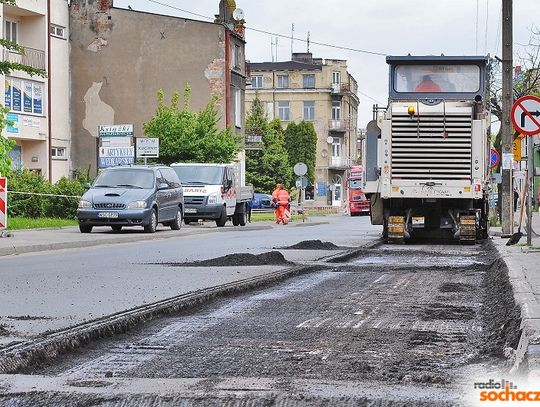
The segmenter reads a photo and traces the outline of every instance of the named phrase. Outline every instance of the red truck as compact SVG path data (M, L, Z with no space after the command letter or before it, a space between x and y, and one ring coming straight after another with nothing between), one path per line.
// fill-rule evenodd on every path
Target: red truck
M349 211L351 216L357 216L363 214L369 215L370 211L370 201L366 197L362 188L363 184L362 179L362 166L351 166L348 171L348 195Z

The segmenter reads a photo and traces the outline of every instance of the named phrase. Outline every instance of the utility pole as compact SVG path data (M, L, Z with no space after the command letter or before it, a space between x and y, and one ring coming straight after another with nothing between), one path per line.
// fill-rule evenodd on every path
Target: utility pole
M502 171L502 200L501 204L502 218L502 233L503 237L507 237L513 234L513 185L512 180L513 160L508 158L512 155L513 135L510 119L510 112L513 101L513 33L512 0L502 0L502 120L501 125Z

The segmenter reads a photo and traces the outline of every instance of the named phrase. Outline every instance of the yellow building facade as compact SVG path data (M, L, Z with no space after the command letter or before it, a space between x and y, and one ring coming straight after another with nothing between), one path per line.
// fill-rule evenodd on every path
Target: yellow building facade
M257 95L265 107L269 120L279 117L284 129L291 122L312 121L317 133L315 183L307 189L309 195L317 204L339 206L345 206L347 199L347 169L358 161L357 136L357 114L359 101L357 95L358 83L347 70L347 62L343 60L313 58L310 53L292 53L292 61L253 63L248 64L250 80L246 89L246 113L250 110L254 99Z

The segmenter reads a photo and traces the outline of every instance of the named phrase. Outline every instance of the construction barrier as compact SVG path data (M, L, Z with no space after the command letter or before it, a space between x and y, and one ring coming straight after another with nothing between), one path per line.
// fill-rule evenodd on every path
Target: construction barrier
M7 178L3 177L0 177L0 229L7 229Z

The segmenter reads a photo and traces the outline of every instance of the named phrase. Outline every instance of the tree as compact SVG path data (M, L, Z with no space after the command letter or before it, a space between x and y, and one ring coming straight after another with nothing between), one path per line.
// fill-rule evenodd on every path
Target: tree
M180 97L178 91L173 94L170 106L165 105L163 89L158 91L158 107L155 116L142 126L146 135L159 138L160 142L160 161L166 164L177 162L203 162L214 163L234 161L238 152L242 149L241 136L237 135L229 128L218 130L218 112L215 106L216 96L212 99L204 109L199 112L191 112L190 107L190 87L186 86L184 93L184 103L181 110L178 105Z
M263 136L264 148L262 160L263 162L263 178L265 181L265 191L272 191L278 181L289 188L293 186L293 173L289 163L288 155L284 145L284 133L279 119L275 119L269 123L267 135Z
M11 160L8 154L12 149L15 144L15 142L4 137L1 134L5 126L11 124L6 118L6 114L10 111L0 104L0 174L6 175L11 172ZM14 71L22 71L32 76L35 75L45 77L46 73L42 70L16 62L12 62L8 60L2 60L0 63L0 74L7 75ZM24 55L24 48L15 43L2 38L0 38L0 46L4 48L7 52L14 51ZM0 0L0 5L5 4L16 6L16 0Z
M306 164L308 168L306 176L313 185L315 178L316 152L317 134L312 122L301 121L298 125L293 122L289 124L285 132L285 146L288 153L291 169L297 162L302 162Z
M284 183L287 187L291 187L293 179L292 174L292 170L289 164L287 152L284 146L284 135L280 121L276 119L269 123L261 101L257 94L246 119L246 132L250 135L257 136L261 136L262 140L261 149L246 151L246 176L247 182L253 184L255 190L267 192L272 192L277 182Z
M536 27L531 30L531 36L528 44L524 45L518 54L516 65L521 65L522 73L515 75L513 89L513 102L524 95L533 95L540 96L540 27ZM492 74L490 80L490 96L491 112L501 123L502 119L502 90L501 67L495 60L492 64ZM502 155L502 137L501 128L499 128L494 140L494 146ZM499 189L498 210L500 216L502 213L501 209L502 199L502 188Z
M253 185L255 190L269 192L265 189L266 181L262 179L264 174L263 165L263 148L264 144L261 143L261 148L246 150L246 182ZM267 133L268 129L268 119L261 101L260 101L257 94L247 115L245 129L247 135L261 137Z

